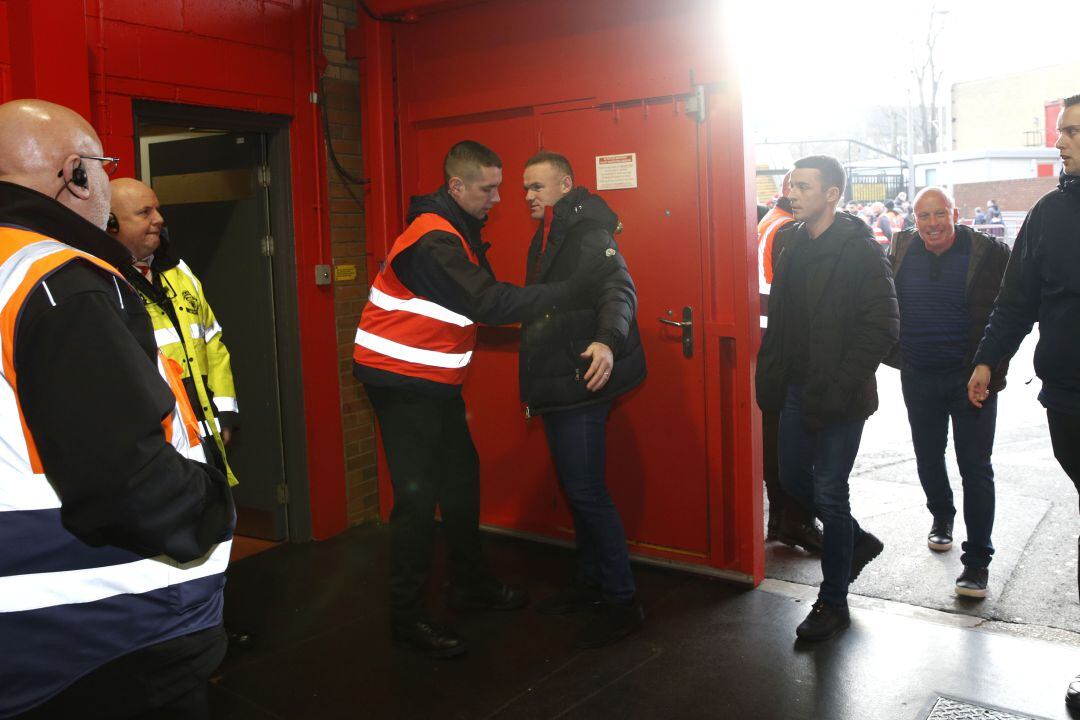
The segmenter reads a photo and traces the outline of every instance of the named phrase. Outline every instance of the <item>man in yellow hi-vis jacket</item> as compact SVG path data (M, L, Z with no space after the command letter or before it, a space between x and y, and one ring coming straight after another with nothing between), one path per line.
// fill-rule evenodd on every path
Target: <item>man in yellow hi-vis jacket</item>
M143 297L154 328L156 341L163 354L179 363L183 371L183 381L192 405L198 416L209 459L227 474L231 486L238 482L227 463L225 451L233 430L238 427L239 415L228 350L222 340L222 331L204 294L201 284L187 264L171 251L164 233L164 220L159 211L159 201L152 188L135 179L123 178L112 181L112 208L107 229L132 253L133 265L125 275Z

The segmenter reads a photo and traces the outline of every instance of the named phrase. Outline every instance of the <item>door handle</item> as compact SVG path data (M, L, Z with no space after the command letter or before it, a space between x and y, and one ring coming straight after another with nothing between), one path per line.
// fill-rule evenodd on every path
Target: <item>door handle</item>
M685 306L682 311L682 322L663 317L658 318L659 322L663 324L680 328L682 332L683 355L688 358L693 357L693 309L689 306ZM669 309L668 314L673 314Z

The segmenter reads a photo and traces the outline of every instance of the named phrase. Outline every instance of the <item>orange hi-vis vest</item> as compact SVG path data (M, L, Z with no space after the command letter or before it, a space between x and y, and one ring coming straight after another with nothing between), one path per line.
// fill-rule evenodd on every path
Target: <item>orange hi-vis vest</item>
M472 320L429 300L414 295L397 277L392 268L393 260L427 233L437 231L449 233L459 238L471 262L478 265L478 260L466 241L450 222L436 214L426 213L417 217L395 241L382 270L375 278L357 330L353 357L357 364L393 373L450 385L463 385L476 341L476 327Z
M55 306L48 279L68 263L82 260L110 274L123 309L122 277L104 261L45 236L23 229L0 226L0 419L0 554L0 636L9 652L0 653L0 717L16 716L46 701L97 668L141 648L221 624L224 576L231 550L231 536L212 546L202 558L182 563L165 555L150 556L114 545L92 545L72 534L62 521L63 502L43 471L41 459L19 404L14 345L17 325L27 299L40 287ZM205 462L197 424L177 371L158 353L157 368L177 399L162 423L166 438L183 457ZM59 348L55 352L79 352L81 348Z
M14 336L17 322L23 305L35 288L50 275L71 261L81 259L100 268L114 277L114 283L127 282L112 266L96 257L34 232L10 227L0 227L0 321L0 374L11 387L12 395L9 399L20 420L22 432L21 443L17 438L5 437L6 448L15 452L19 457L0 457L0 467L25 467L35 474L42 474L43 470L37 450L18 403L17 380L14 362ZM199 437L197 420L183 387L179 367L173 367L158 351L158 371L170 386L176 400L173 410L161 421L166 438L182 456L202 462L207 460ZM173 428L183 428L184 432L176 432ZM0 397L0 405L6 402ZM0 408L3 413L9 409Z
M782 209L777 205L768 211L758 224L758 244L760 261L758 266L762 268L764 282L771 285L773 277L772 250L774 239L779 230L789 223L794 221L793 214Z

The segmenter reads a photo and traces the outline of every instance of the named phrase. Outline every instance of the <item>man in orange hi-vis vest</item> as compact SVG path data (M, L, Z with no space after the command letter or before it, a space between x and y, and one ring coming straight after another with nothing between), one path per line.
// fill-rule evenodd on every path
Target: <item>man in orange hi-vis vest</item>
M222 594L235 514L225 476L206 465L190 406L167 360L158 354L150 321L138 295L116 270L130 254L104 230L110 203L108 173L119 161L105 155L93 127L69 109L43 101L19 100L0 105L0 389L0 632L0 718L32 712L34 717L145 717L159 712L183 718L208 718L207 679L225 654L226 640L222 625Z
M779 480L777 439L779 423L779 414L762 410L762 421L763 474L769 505L769 515L766 534L766 542L779 541L791 547L798 546L811 553L820 553L822 545L822 531L814 519L812 511L803 506L783 489ZM789 197L791 172L783 177L780 198L758 223L759 275L762 321L766 318L770 286L773 281L773 247L775 237L780 230L795 221Z
M444 160L444 185L432 194L412 198L406 230L395 240L381 272L373 283L355 337L354 376L363 383L377 417L394 491L394 506L391 515L391 617L394 641L438 658L456 657L466 651L465 638L425 614L425 589L433 551L435 509L439 507L449 550L451 582L446 603L454 608L512 610L527 606L528 595L491 577L483 560L479 530L479 459L468 428L461 390L475 346L477 324L499 325L529 320L573 302L611 258L585 259L575 276L563 282L522 287L495 281L480 234L489 212L498 201L503 166L497 154L475 141L461 141L451 148Z

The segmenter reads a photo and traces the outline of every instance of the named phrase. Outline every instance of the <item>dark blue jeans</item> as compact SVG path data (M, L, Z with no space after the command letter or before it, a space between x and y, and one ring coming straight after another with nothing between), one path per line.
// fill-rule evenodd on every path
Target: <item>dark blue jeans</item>
M577 581L599 587L606 597L621 603L633 599L635 587L630 567L626 538L620 517L605 485L605 430L611 403L606 402L581 408L546 414L542 416L559 479L572 513L576 537L577 559Z
M818 433L808 433L801 424L802 386L789 386L780 419L779 438L779 468L781 484L787 492L808 507L812 507L823 524L822 581L819 591L819 599L831 605L846 606L854 545L863 532L858 523L851 515L849 496L849 476L859 449L864 420L829 423Z
M952 422L955 449L964 495L964 517L968 539L963 543L961 560L964 565L987 567L995 550L991 541L995 510L994 474L991 461L997 415L997 393L992 393L979 410L968 401L966 385L971 373L967 369L946 373L928 373L905 368L901 374L902 388L909 419L919 478L927 499L927 508L935 518L953 519L956 512L946 466L945 455L950 417Z

